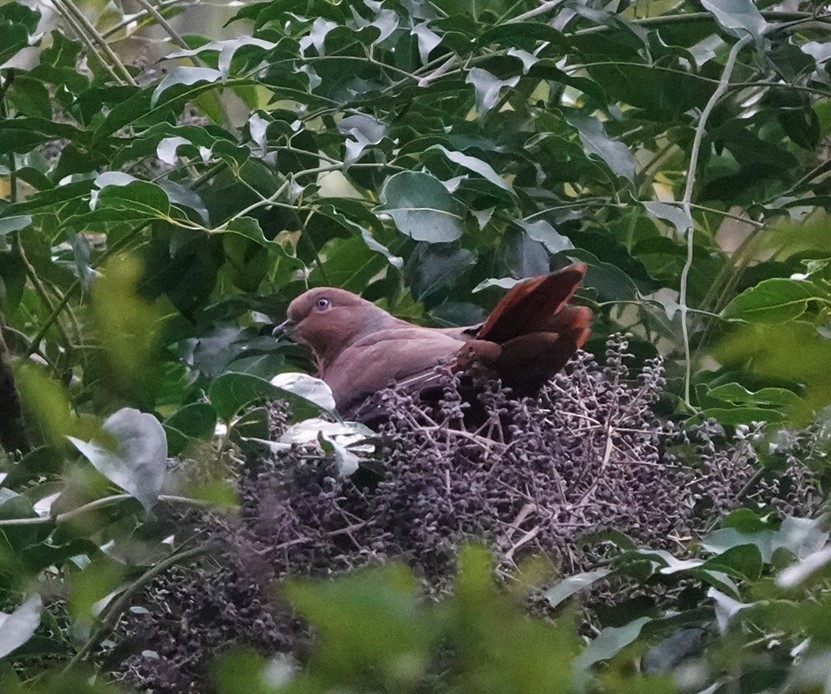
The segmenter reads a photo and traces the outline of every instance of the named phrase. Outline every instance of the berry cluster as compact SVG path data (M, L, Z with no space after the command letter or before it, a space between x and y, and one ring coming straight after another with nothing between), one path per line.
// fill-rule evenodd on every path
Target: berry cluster
M817 478L806 465L808 448L803 435L777 442L782 463L778 478L759 474L758 432L745 427L730 439L713 423L685 429L655 415L652 409L664 390L664 372L658 359L647 363L634 377L629 371L626 339L617 336L609 342L604 365L582 352L533 399L515 400L497 383L481 384L474 404L461 395L457 377L446 372L443 396L428 406L393 388L380 396L386 417L376 461L349 478L338 477L333 459L301 448L252 460L237 480L242 509L232 520L204 519L200 530L221 548L210 567L174 570L157 580L141 599L143 610L132 613L119 625L122 639L145 639L120 666L119 677L146 692L203 691L206 665L231 644L252 646L266 653L298 654L309 637L287 608L274 602L274 583L287 576L327 574L394 559L404 560L424 575L426 592L436 594L448 589L458 544L472 538L488 544L506 572L522 557L542 553L558 563L565 574L592 566L599 553L583 550L581 539L587 532L610 529L625 533L639 544L682 551L687 539L707 532L729 509L750 502L784 512L812 514L820 501ZM271 419L277 436L287 420L285 408L276 404ZM475 427L466 416L472 406L478 410Z

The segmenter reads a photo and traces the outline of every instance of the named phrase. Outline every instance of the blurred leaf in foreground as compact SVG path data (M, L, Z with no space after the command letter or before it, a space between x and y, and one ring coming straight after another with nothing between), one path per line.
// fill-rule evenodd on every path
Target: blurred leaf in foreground
M157 356L156 351L164 317L161 307L147 301L138 294L138 287L143 272L141 262L135 257L128 255L120 255L112 258L103 266L100 277L92 284L92 308L97 333L105 352L108 367L107 372L113 386L119 393L146 402L155 390L159 370L154 368Z
M812 324L797 321L784 324L759 324L743 326L722 341L715 351L715 357L724 364L740 364L764 379L788 379L803 384L806 390L804 399L813 409L818 410L831 403L831 340L820 335Z
M579 642L567 623L529 618L514 596L495 587L491 553L483 547L467 546L461 552L454 596L433 606L419 596L418 583L411 570L398 563L322 581L289 581L283 589L291 604L309 621L318 637L317 648L303 674L276 691L284 692L387 691L406 692L457 691L502 694L535 694L539 692L567 692L571 689L572 662L579 652ZM442 662L438 671L433 667L438 660Z

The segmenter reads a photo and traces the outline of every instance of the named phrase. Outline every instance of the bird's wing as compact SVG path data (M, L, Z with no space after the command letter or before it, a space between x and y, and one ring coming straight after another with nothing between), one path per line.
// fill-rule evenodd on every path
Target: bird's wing
M524 334L538 332L557 332L556 316L575 292L587 270L585 263L576 263L557 272L525 281L513 287L497 305L476 335L476 339L482 339L502 343Z
M451 336L431 329L415 327L409 327L377 331L357 341L342 351L322 375L332 390L338 408L341 412L355 402L393 383L426 371L456 353L460 346L459 341Z

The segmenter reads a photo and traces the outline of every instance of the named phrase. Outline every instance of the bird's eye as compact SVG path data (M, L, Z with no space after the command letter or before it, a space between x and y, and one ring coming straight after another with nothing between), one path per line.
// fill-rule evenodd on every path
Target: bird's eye
M330 301L325 298L320 298L316 303L316 308L319 310L324 310L330 307Z

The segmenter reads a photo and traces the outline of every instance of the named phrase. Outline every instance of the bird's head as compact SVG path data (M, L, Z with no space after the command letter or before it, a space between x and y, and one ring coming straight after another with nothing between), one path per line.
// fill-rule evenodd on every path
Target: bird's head
M379 330L395 326L399 321L382 309L357 295L345 290L331 287L322 287L309 290L293 300L288 307L286 320L274 330L274 336L286 336L311 348L324 369L346 348L360 338Z

